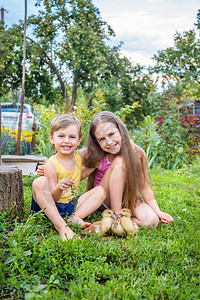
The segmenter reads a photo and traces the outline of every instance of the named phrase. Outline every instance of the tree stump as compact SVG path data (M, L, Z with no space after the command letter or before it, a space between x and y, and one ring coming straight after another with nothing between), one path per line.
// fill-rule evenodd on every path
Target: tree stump
M23 207L24 207L23 186L22 175L22 171L16 167L6 167L0 166L0 211L5 210L3 209L8 210L12 208L20 212Z

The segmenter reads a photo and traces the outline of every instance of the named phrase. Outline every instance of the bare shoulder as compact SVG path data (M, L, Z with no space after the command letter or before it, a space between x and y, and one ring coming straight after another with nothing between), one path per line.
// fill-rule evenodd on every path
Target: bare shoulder
M136 148L136 152L139 156L140 157L146 157L146 153L145 152L140 146L136 145L135 144Z
M132 140L130 140L132 148L133 148L133 150L139 158L143 158L146 157L146 154L144 150L139 146L135 144L134 144Z

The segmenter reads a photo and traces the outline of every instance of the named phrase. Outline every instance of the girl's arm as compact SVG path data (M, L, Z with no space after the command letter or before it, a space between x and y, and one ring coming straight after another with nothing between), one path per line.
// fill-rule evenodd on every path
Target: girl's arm
M88 168L84 166L82 166L81 180L82 180L88 177L95 169L96 168ZM81 157L82 161L84 161L87 155L87 148L84 148L80 149L77 151Z
M53 198L56 203L60 198L62 194L63 190L66 190L71 187L74 182L74 181L71 180L66 178L62 179L58 184L57 181L57 176L55 167L52 162L48 160L44 166L44 176L46 176L48 180L49 186L50 191Z
M140 180L140 188L139 190L142 197L147 204L152 208L159 218L163 223L169 223L173 221L173 219L170 215L166 213L161 211L159 207L155 198L155 196L149 184L148 179L148 167L147 158L145 153L140 147L136 146L137 152L137 156L139 164Z
M82 167L81 180L82 180L89 176L95 169L96 168L88 168L84 166Z

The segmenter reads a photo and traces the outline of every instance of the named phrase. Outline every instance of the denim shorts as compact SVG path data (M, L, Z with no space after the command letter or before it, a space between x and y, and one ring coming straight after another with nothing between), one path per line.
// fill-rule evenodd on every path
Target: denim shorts
M59 213L62 217L66 217L71 215L75 210L75 209L79 196L73 199L68 203L61 203L57 202L55 203ZM31 211L37 212L41 210L41 209L34 199L32 194L31 209Z
M101 206L100 206L96 212L102 212L106 209L108 209L108 208L103 202Z

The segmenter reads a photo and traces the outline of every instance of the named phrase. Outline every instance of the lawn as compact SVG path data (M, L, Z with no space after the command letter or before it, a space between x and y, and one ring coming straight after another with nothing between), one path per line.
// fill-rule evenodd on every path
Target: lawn
M120 238L116 237L111 237L104 239L100 236L83 237L79 240L71 240L64 242L60 239L50 222L43 217L41 213L33 215L29 214L31 194L31 184L32 178L28 176L24 177L24 184L25 210L22 217L10 212L1 212L1 237L0 241L1 261L0 266L1 298L16 299L125 299L200 299L200 281L199 277L200 269L199 265L200 257L200 179L200 160L196 160L192 166L173 171L157 168L152 171L152 186L161 209L174 216L174 222L167 226L161 223L157 229L141 227L137 236ZM94 214L87 219L94 221L102 216ZM81 228L72 226L73 230L80 234ZM85 189L85 183L82 183L81 190Z

